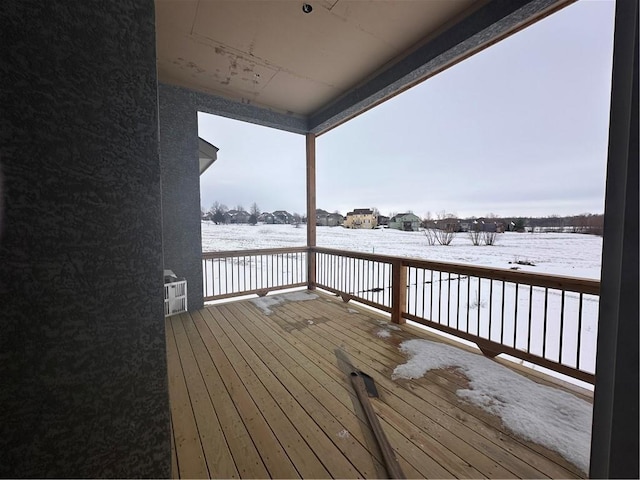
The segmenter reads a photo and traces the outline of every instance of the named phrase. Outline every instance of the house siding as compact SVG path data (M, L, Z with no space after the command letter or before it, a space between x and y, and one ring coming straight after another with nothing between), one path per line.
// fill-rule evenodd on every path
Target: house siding
M0 390L0 477L170 477L170 432L163 309L162 232L155 39L154 3L150 0L124 0L117 2L46 2L31 0L5 0L0 11L3 43L0 52L0 164L4 180L4 216L0 211L0 376L2 383Z
M160 138L160 150L162 193L164 268L172 270L177 276L187 280L188 304L190 310L200 309L204 304L203 295L202 252L200 208L200 175L199 168L197 112L193 105L188 91L175 87L159 84Z
M388 220L388 226L389 228L407 231L418 231L421 223L420 218L413 214L407 214L403 215L397 215Z
M352 212L348 212L346 217L344 221L344 227L348 228L361 229L374 229L377 225L377 220L375 216L372 211L364 209L357 209Z

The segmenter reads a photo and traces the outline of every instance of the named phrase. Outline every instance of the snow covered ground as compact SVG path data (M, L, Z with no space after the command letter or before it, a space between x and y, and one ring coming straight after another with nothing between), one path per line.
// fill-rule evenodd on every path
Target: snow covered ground
M602 238L598 236L566 233L518 233L508 232L500 235L495 246L473 246L466 233L459 233L450 246L428 245L423 232L403 232L391 229L353 230L340 227L317 227L317 246L370 253L383 254L503 268L512 268L515 261L528 261L536 266L517 265L519 270L596 279L600 278ZM205 221L202 225L202 246L204 252L246 249L268 248L306 245L306 227L302 224L298 229L291 225L218 225Z

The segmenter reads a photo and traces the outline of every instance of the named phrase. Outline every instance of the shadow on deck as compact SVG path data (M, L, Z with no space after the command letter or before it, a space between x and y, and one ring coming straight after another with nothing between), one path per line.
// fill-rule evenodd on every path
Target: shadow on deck
M166 319L169 379L173 434L172 463L174 477L311 478L387 477L381 455L350 382L346 357L357 368L374 377L381 398L371 400L407 478L502 478L581 477L585 474L557 453L518 437L503 426L501 420L463 401L455 394L467 381L457 370L434 370L417 380L391 380L393 369L407 360L398 348L400 343L412 338L436 339L423 330L407 325L389 327L387 318L319 292L313 300L289 301L270 307L269 315L250 300L217 305ZM538 374L532 379L545 383Z

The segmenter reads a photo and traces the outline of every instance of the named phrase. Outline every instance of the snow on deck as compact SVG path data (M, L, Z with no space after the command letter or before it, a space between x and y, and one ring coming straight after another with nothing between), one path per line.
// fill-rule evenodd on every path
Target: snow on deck
M249 300L255 305L262 310L265 315L270 315L273 311L269 308L288 301L303 301L312 300L319 297L315 294L304 292L293 292L282 294L262 297Z
M584 471L588 471L591 435L592 405L569 393L537 383L488 358L441 343L424 340L411 340L401 343L400 350L408 356L408 362L395 368L393 378L413 379L422 377L430 370L454 367L463 372L469 380L469 388L457 390L458 396L501 418L505 426L522 437L556 451Z

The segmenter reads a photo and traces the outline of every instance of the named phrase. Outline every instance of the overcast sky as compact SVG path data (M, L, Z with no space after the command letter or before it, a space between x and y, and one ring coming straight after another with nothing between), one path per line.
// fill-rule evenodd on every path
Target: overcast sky
M508 215L537 216L603 212L610 96L614 3L608 0L582 1L570 6L317 138L317 208L344 213L355 208L376 207L384 214L411 210L420 216L445 210L460 216ZM284 210L305 213L305 147L304 136L199 113L199 135L220 148L217 161L201 178L201 200L206 210L215 200L231 208L239 204L248 209L255 200L262 211Z

